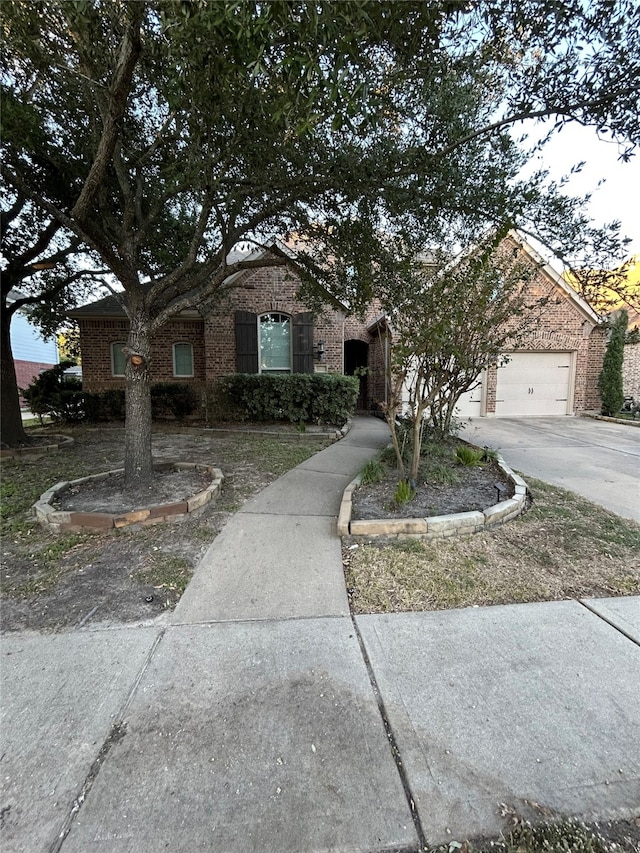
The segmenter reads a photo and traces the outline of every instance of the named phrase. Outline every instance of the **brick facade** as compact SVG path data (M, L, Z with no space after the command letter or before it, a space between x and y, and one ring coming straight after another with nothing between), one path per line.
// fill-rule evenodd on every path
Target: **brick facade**
M293 317L308 313L308 309L296 297L300 282L293 265L251 269L235 277L223 297L205 317L180 316L165 326L153 341L150 365L152 381L187 381L199 387L237 370L235 314L243 311L258 315L277 312ZM605 335L595 316L548 267L538 268L528 287L536 297L548 297L548 302L528 335L519 341L516 352L570 352L574 366L572 411L599 409L597 382L605 346ZM364 366L359 407L372 410L387 399L385 366L390 340L379 303L372 303L363 316L349 316L339 303L333 301L313 321L313 369L318 372L352 373ZM95 310L83 312L82 308L76 314L80 325L84 388L97 391L124 387L124 378L112 376L110 343L127 340L128 323L124 317L99 315ZM194 379L173 377L172 347L173 343L190 343L193 347ZM497 370L495 364L487 370L483 411L495 414ZM324 348L324 359L318 358L318 345L322 340Z
M624 349L623 374L623 389L625 396L633 396L636 402L640 402L640 343L626 345Z
M202 319L196 318L177 318L166 325L153 340L149 365L153 381L168 381L183 382L188 381L193 384L203 386L205 377L205 356L203 330L204 326ZM111 343L126 342L128 333L128 321L124 318L109 318L79 318L80 334L80 344L82 355L83 387L86 391L96 392L125 387L124 376L114 376L112 372ZM194 377L189 379L173 376L173 343L191 343L193 350Z
M572 383L573 391L572 412L586 411L598 409L600 404L597 382L606 343L605 333L590 310L577 297L547 266L539 266L539 259L532 256L530 261L538 267L527 286L531 297L531 304L545 304L542 309L534 308L536 316L532 318L531 326L514 347L512 352L567 352L573 355L575 362L575 370ZM497 381L497 364L492 364L487 371L486 398L486 414L495 414ZM505 244L511 249L517 249L517 243L508 237Z
M234 315L236 311L249 311L258 315L275 312L292 316L304 313L308 310L296 297L300 282L298 276L289 268L280 266L262 268L244 273L240 280L217 305L216 309L204 319L204 333L206 356L205 376L207 381L214 381L223 375L236 372L236 349ZM324 372L343 373L343 335L344 313L332 307L327 307L319 316L315 317L313 334L314 368ZM324 358L321 363L316 354L319 340L324 342Z

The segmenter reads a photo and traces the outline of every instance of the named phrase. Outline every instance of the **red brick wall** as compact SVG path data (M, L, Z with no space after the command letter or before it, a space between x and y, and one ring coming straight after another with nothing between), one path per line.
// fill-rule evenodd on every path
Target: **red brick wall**
M195 318L180 318L169 322L153 340L149 365L152 382L163 381L188 382L202 385L205 377L205 362L203 336L203 320ZM113 377L111 367L111 343L127 340L128 330L128 321L123 318L99 318L93 319L79 318L80 344L82 355L83 389L94 392L117 388L124 388L124 377ZM194 378L173 377L173 343L191 343L193 348L194 370Z
M14 360L17 384L19 389L25 389L29 386L33 379L37 377L42 371L50 369L55 366L50 363L35 362L19 360ZM20 396L20 404L24 407L27 405L24 399Z
M234 313L239 310L261 314L271 312L279 312L290 315L306 312L307 308L295 296L301 282L294 271L285 267L265 267L245 273L240 283L232 289L205 320L204 329L206 348L206 381L213 381L223 375L236 372L236 363ZM325 355L323 363L327 372L343 373L343 313L328 306L314 321L314 353L319 340L323 340Z
M623 388L625 396L633 396L637 402L640 402L640 344L631 344L624 347L623 378Z
M548 299L543 308L534 308L530 315L531 325L512 351L533 352L540 351L575 352L576 366L573 411L577 412L599 408L599 397L597 389L597 379L602 363L604 333L586 313L578 307L569 294L546 274L543 269L538 269L528 286L532 300ZM487 393L486 397L488 414L495 413L497 369L494 364L488 371ZM517 245L509 240L508 245Z

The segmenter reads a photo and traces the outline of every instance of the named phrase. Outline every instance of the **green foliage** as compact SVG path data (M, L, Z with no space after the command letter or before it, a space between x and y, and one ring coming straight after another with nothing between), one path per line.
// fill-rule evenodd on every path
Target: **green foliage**
M90 423L107 422L117 420L124 420L125 416L125 393L123 389L111 389L103 392L84 392L84 405L85 419Z
M344 424L354 410L359 390L357 378L331 374L293 374L280 376L267 374L235 374L220 378L214 391L222 414L232 419L252 421L286 421L291 423Z
M364 485L379 483L384 479L387 469L386 465L379 459L372 459L367 462L363 468L361 474L361 484Z
M456 448L455 455L457 462L466 466L477 466L482 464L484 460L484 451L476 449L466 445L461 445Z
M482 453L482 457L483 461L488 462L493 462L497 461L499 455L497 451L488 447L484 447Z
M69 423L77 422L83 419L83 414L81 384L77 378L64 376L64 371L73 366L75 362L63 361L35 377L28 388L23 390L23 395L33 413L39 416L48 415L55 421Z
M617 0L604 4L520 3L399 3L392 0L345 0L330 4L206 2L85 2L4 0L2 168L13 193L46 205L47 213L89 245L125 288L124 298L141 351L169 318L185 308L215 307L241 264L227 264L228 252L244 240L265 243L274 233L309 234L313 250L299 256L316 279L323 279L353 307L369 301L386 270L380 261L389 230L426 244L466 244L488 228L516 224L534 228L547 243L575 249L587 244L582 199L567 199L537 168L523 181L522 168L544 143L529 150L508 131L516 121L550 116L554 130L571 120L605 129L630 149L638 142L637 97L639 10L636 0ZM149 430L128 424L127 469L150 477ZM301 403L287 401L286 418ZM444 304L458 307L456 298L445 294ZM148 460L143 471L133 460Z
M196 412L200 401L199 396L191 385L184 383L173 383L167 382L152 385L151 390L152 415L153 419L171 416L181 422Z
M598 386L601 397L601 413L606 416L616 416L620 411L624 402L624 397L622 371L628 315L626 311L621 310L612 321L610 335L603 361L603 366L598 379Z
M67 362L62 362L53 368L40 374L23 393L32 411L39 416L48 415L55 421L74 423L85 421L95 423L125 419L125 390L113 389L102 392L83 392L79 380L63 376L64 370L71 365ZM186 383L158 383L151 388L152 414L153 419L171 417L181 422L197 411L200 400L195 390Z
M453 485L459 482L459 476L451 466L441 463L436 463L431 465L420 468L420 477L429 483L433 483L443 485Z
M398 506L402 506L410 501L415 495L415 491L408 480L402 479L398 484L394 496L394 501Z

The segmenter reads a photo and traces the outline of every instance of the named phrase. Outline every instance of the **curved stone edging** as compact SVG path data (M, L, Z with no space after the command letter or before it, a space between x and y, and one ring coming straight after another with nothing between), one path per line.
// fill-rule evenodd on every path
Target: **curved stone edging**
M360 483L361 475L357 476L345 489L338 516L337 531L339 536L357 536L411 537L428 539L445 538L473 533L502 524L519 516L525 509L528 488L524 480L509 468L502 457L498 455L497 462L503 472L514 485L514 496L482 511L476 511L421 518L351 520L353 493Z
M6 448L0 449L0 459L19 458L25 456L40 455L73 445L75 441L73 437L60 434L51 434L46 437L53 439L52 444L44 444L33 446L28 446L17 448ZM35 436L44 435L41 433L31 433Z
M103 480L111 475L124 473L122 468L70 481L61 481L47 490L33 506L37 519L52 532L77 532L83 530L113 530L134 525L147 526L160 523L181 521L203 507L213 499L221 489L224 476L220 469L200 463L176 462L169 466L175 470L193 470L210 473L213 479L207 488L184 500L172 503L140 508L123 513L107 513L66 510L56 510L51 503L57 495L65 491L71 486L93 480Z

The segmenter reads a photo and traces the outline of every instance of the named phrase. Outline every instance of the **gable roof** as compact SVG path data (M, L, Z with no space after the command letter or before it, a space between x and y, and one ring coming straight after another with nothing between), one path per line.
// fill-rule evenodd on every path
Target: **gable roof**
M520 233L512 229L508 234L518 245L540 268L550 281L563 291L578 310L588 319L597 326L603 322L601 317L575 289L533 248Z
M243 261L256 261L270 253L280 255L294 266L300 268L296 262L297 254L278 238L274 237L263 246L256 247L250 251L233 249L227 257L227 264L231 265ZM107 296L69 311L67 315L74 318L89 317L124 317L125 313L120 296L116 294L111 294ZM239 269L227 277L222 283L221 288L225 289L237 286L240 280L253 272L255 268ZM343 312L347 310L346 306L330 293L326 288L319 284L328 301ZM199 313L192 309L186 309L178 313L182 315ZM141 285L143 290L149 289L151 284Z

